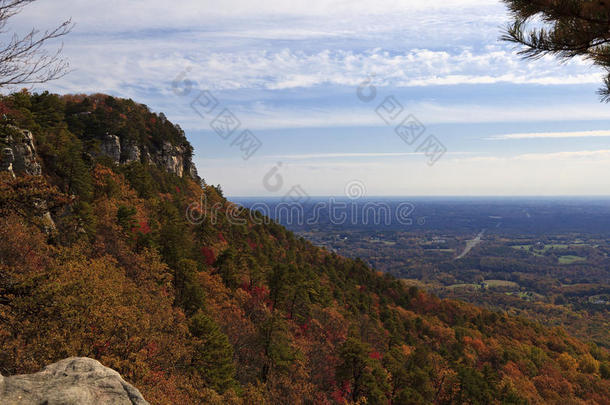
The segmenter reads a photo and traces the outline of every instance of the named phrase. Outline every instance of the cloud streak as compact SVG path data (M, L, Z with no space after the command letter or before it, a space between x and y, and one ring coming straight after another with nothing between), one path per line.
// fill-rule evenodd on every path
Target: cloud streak
M610 130L599 130L595 131L584 131L562 132L551 132L529 133L520 133L497 135L485 138L487 140L510 140L533 139L549 139L572 138L608 137L610 137Z
M264 156L261 158L274 159L297 160L330 159L353 158L382 158L405 157L415 156L420 157L422 156L422 152L381 152L375 153L363 152L361 153L355 152L353 153L328 153L306 154L297 154L275 155ZM446 152L445 155L467 155L473 152Z
M610 110L604 105L581 105L571 104L549 105L523 105L519 106L500 104L487 106L462 104L444 104L421 102L412 102L404 106L407 113L415 115L424 125L442 124L489 123L524 122L537 122L550 121L555 122L588 120L595 121L610 119ZM375 105L365 108L361 107L347 108L336 106L321 108L298 106L279 106L257 103L253 105L239 106L232 109L246 127L252 130L264 130L298 128L321 128L362 127L377 128L383 131L392 132L393 128L386 125L374 111ZM194 113L189 107L186 99L182 110L171 117L180 122L182 127L191 130L209 130L209 124ZM483 137L484 140L492 137ZM380 97L379 102L384 99Z

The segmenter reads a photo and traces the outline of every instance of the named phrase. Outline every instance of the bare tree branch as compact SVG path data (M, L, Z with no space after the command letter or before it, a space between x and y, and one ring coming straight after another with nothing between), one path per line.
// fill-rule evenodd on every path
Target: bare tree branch
M42 32L34 28L27 34L21 37L16 34L12 35L9 40L0 44L0 88L13 85L38 84L61 78L69 72L69 63L61 56L63 44L53 53L49 53L45 48L45 44L68 34L74 26L71 20L67 20L54 29ZM0 0L0 34L6 34L6 27L9 19L19 13L23 7L37 0Z

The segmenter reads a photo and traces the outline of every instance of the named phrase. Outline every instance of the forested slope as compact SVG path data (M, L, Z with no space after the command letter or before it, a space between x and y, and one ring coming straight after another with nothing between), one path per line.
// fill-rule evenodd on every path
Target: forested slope
M395 404L543 404L610 404L610 365L608 352L570 337L564 332L455 301L441 300L368 268L362 261L341 258L294 236L283 227L243 210L229 217L213 212L233 212L234 206L222 196L220 188L202 184L190 165L191 149L181 129L136 102L103 96L61 96L23 92L1 99L3 148L13 148L23 129L33 132L42 175L0 173L0 374L36 372L44 365L69 356L89 356L118 371L153 404L245 403L250 404L348 403ZM138 146L139 154L122 152L117 156L107 145L108 135L118 136L120 145ZM200 219L195 225L187 220L187 214Z

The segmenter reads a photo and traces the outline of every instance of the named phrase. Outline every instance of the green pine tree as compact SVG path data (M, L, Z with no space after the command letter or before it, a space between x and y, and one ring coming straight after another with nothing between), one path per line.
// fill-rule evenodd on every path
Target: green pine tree
M235 367L233 363L233 349L226 334L224 334L216 322L202 312L199 312L191 318L190 327L191 334L196 338L196 348L195 353L192 359L192 365L203 378L210 387L222 393L234 385Z
M352 400L356 402L365 398L369 404L384 404L388 402L388 398L384 394L390 390L387 382L387 377L379 361L370 357L372 349L369 345L357 338L352 336L347 339L340 350L340 356L341 362L336 371L337 380L341 383L346 382L350 383Z
M197 270L197 262L187 259L182 259L175 268L174 279L174 283L176 290L176 303L181 307L182 307L187 315L192 315L200 309L204 309L205 301L205 293L196 278Z
M610 67L610 42L608 38L608 28L610 24L610 3L599 1L567 0L549 0L543 1L521 0L503 0L513 14L513 22L507 29L502 39L522 46L521 54L528 58L538 58L548 54L557 56L563 59L570 59L576 57L583 57L590 60L595 64L609 71ZM610 101L610 73L606 73L605 85L599 92L605 102Z

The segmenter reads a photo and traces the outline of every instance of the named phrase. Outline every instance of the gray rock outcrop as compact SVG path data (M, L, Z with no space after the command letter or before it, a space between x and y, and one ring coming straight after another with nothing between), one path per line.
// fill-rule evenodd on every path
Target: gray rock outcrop
M184 154L185 152L183 148L179 146L175 146L168 142L164 142L161 150L159 156L162 166L168 171L182 177L184 173Z
M122 162L127 164L133 162L137 162L141 161L141 151L139 147L136 142L132 141L127 141L124 146L122 152L124 157Z
M195 165L191 163L189 167L188 168L190 176L194 179L199 179L198 173Z
M154 164L164 169L169 172L181 177L186 173L196 180L199 179L197 171L189 156L187 156L187 148L179 145L174 145L169 142L165 141L160 149L155 149L151 150L145 146L141 147L136 141L130 140L121 140L118 136L107 134L101 141L99 154L109 157L116 164L128 164L134 162L140 162Z
M8 171L13 178L20 177L25 175L38 176L42 176L42 170L36 150L34 142L34 135L29 131L20 129L9 125L0 134L0 143L6 146L2 150L0 158L0 171ZM34 212L41 218L44 229L47 234L56 231L56 225L48 209L47 202L40 199L33 199L31 202Z
M149 405L138 390L122 379L118 372L104 366L94 359L86 358L71 357L45 367L42 371L34 374L5 377L0 376L0 404L7 405L129 405Z
M17 173L21 173L38 176L42 174L42 170L37 155L35 147L33 134L27 130L21 130L22 136L21 142L15 142L14 147L15 156L14 169Z
M181 145L174 145L169 142L163 142L162 146L150 149L146 146L139 145L137 141L124 139L112 134L107 134L100 139L99 149L85 151L88 155L93 157L101 155L109 157L115 164L128 164L134 162L142 162L156 165L180 177L186 174L199 181L199 176L186 147ZM34 144L34 137L30 131L11 126L7 126L4 130L0 130L0 170L9 172L16 176L29 175L42 175L42 170Z
M12 178L16 177L14 173L13 166L14 158L14 154L12 149L7 147L3 149L0 162L0 171L5 171L10 174Z
M42 171L35 148L33 134L29 131L10 126L6 128L7 132L2 134L0 141L7 146L3 150L1 163L3 170L8 170L9 162L15 174L20 175L41 175Z
M121 161L121 147L120 140L119 136L107 134L102 140L101 147L101 154L107 156L112 159L114 163L119 164Z

